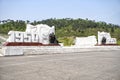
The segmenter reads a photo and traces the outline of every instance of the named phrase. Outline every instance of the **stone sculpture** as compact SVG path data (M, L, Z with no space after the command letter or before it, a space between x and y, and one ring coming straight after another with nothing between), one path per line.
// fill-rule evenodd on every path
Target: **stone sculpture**
M116 38L111 38L111 37L110 33L104 32L99 32L98 30L98 45L104 44L102 45L107 44L116 44L117 42Z
M87 37L76 37L75 42L75 46L93 46L97 44L96 36L89 36Z
M51 27L47 25L43 24L41 24L34 26L30 24L27 24L27 27L25 32L15 31L10 31L8 32L9 38L7 40L8 43L12 42L13 43L35 43L48 44L52 44L50 43L54 44L58 44L58 42L55 36L55 27L53 26Z

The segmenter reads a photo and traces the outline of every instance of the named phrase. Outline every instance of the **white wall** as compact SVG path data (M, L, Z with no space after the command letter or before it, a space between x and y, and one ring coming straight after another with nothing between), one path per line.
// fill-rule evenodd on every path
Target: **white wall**
M75 42L75 46L93 46L97 44L97 41L95 36L90 36L86 37L76 37Z

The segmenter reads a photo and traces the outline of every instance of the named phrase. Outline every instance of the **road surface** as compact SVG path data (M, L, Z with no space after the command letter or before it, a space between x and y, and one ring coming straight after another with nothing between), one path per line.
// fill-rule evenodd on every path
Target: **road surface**
M106 51L100 51L94 52L96 51L87 52L62 54L57 54L43 55L39 55L21 56L1 57L0 58L0 80L120 80L120 50L108 50Z

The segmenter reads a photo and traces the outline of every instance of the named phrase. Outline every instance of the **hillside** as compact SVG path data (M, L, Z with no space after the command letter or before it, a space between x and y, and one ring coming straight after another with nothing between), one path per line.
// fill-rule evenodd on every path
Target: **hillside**
M24 31L26 28L26 23L29 23L34 25L39 24L46 24L50 26L55 26L56 30L56 35L58 39L60 42L64 42L66 44L64 45L69 45L73 44L73 41L76 36L78 37L85 36L96 35L97 37L97 31L103 31L110 32L112 37L118 38L117 39L119 43L120 39L120 27L119 25L109 24L105 23L107 22L97 22L93 20L83 19L79 19L81 18L77 19L66 18L64 19L54 19L50 18L52 19L40 20L42 21L36 21L30 22L29 20L25 21L21 20L16 20L16 21L8 19L9 20L6 20L0 21L0 34L6 34L11 30Z

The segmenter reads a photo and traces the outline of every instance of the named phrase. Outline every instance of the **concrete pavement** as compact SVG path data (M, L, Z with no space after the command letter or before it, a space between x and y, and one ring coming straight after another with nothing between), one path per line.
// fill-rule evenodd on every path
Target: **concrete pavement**
M39 55L20 56L2 57L0 57L0 80L120 80L120 50L115 50L109 49L111 50L101 51L103 50L99 51L95 52L96 51L84 52L67 54L63 54Z

